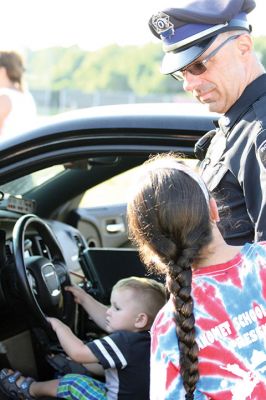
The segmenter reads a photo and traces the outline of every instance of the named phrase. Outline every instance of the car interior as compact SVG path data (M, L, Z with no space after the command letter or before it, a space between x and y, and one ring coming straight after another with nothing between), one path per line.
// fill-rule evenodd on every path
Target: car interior
M131 276L148 276L163 282L165 277L156 275L147 270L129 236L127 224L127 200L136 181L140 179L138 167L151 156L163 152L174 152L180 156L180 161L196 168L198 162L194 155L194 144L212 125L212 116L176 116L168 113L162 117L150 111L150 116L145 118L137 113L127 117L113 116L113 107L107 117L99 118L98 113L72 120L53 123L5 143L0 161L0 312L2 323L0 329L0 368L11 368L38 380L47 380L58 376L58 369L47 360L47 355L63 353L62 349L46 317L50 316L57 317L67 324L80 339L86 342L105 334L74 301L72 294L63 289L70 284L78 285L104 304L109 305L111 289L119 279Z
M82 340L87 341L104 334L73 300L72 295L64 290L65 285L76 284L108 306L112 287L121 278L132 276L148 276L163 281L163 277L157 276L147 271L136 250L128 237L125 202L89 207L80 207L84 192L90 198L90 190L104 181L104 195L108 198L108 181L115 176L135 168L151 155L146 153L141 155L129 154L114 156L99 156L53 165L48 164L43 168L11 180L1 185L0 202L0 312L2 320L0 331L0 368L10 367L36 379L51 379L58 372L47 362L46 355L51 354L62 354L62 349L45 316L56 316L68 325ZM127 189L122 186L121 194Z

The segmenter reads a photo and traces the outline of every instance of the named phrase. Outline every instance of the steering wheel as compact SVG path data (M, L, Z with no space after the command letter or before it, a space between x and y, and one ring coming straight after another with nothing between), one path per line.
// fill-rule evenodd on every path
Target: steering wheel
M76 307L71 293L64 290L64 287L71 284L70 277L62 251L54 234L50 227L40 218L32 214L28 214L19 218L16 223L13 230L13 250L15 262L15 268L18 281L18 288L20 293L27 304L30 312L38 323L38 325L44 328L48 334L52 334L52 329L45 316L52 316L58 318L72 328L74 324ZM26 233L30 234L38 237L39 251L42 255L31 256L25 247L26 240Z

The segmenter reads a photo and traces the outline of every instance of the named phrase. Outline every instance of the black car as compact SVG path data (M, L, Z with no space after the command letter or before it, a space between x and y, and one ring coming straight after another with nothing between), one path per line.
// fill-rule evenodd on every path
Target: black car
M128 237L126 218L126 197L137 168L152 154L171 151L179 153L183 161L196 164L193 151L195 142L207 131L214 128L213 121L216 116L199 111L195 112L193 105L165 104L129 105L99 107L61 115L33 131L1 143L0 174L0 309L1 320L0 335L1 368L8 366L40 379L46 379L54 376L54 370L46 361L46 354L62 351L46 319L47 315L59 317L70 326L81 339L85 340L98 334L97 328L74 303L71 294L63 291L64 286L72 282L81 285L99 300L107 304L113 284L122 277L137 275L141 276L147 273ZM114 182L116 176L120 177L120 185ZM95 197L94 203L90 206L90 196ZM114 193L119 198L112 200Z

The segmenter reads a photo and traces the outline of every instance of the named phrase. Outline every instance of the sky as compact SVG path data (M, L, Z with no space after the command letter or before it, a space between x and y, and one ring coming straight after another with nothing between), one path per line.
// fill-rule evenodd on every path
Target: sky
M0 49L22 51L26 49L33 50L55 46L69 47L75 44L84 49L93 51L110 44L115 43L123 46L128 44L139 45L156 40L148 29L147 21L152 14L162 8L162 4L169 4L169 0L0 0L2 2L0 28ZM249 15L249 20L253 27L253 36L266 35L265 12L265 0L257 0L257 6ZM171 5L175 1L179 0L171 0Z

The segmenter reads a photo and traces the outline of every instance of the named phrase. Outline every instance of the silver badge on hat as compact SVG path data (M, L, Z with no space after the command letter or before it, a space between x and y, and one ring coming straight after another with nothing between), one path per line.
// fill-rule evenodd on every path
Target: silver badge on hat
M168 37L173 34L174 34L174 26L170 21L170 17L166 14L162 12L159 12L159 13L152 16L151 22L156 32L160 35L164 37Z

